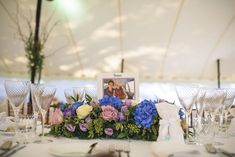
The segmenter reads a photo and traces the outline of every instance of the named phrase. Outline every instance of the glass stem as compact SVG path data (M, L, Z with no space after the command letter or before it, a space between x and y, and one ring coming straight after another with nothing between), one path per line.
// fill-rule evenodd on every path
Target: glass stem
M189 138L189 115L187 111L185 113L186 129L186 142L188 142Z
M228 117L228 112L226 111L225 110L224 117L224 123L226 126Z
M13 110L15 118L15 122L18 122L19 118L19 112L21 110L17 107L13 107Z
M46 112L45 111L41 111L42 119L42 137L44 137L44 130L45 118Z

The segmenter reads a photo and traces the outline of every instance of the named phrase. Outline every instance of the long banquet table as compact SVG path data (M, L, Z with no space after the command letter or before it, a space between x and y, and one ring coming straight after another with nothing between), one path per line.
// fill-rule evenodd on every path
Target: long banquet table
M161 142L150 142L146 141L130 140L131 141L126 140L100 139L89 140L71 139L62 137L58 138L51 137L52 140L53 138L53 142L45 144L39 144L35 143L27 144L25 148L12 155L12 157L52 157L54 156L49 153L49 149L58 145L62 146L65 145L78 146L76 147L87 145L88 148L92 143L97 142L98 142L99 147L101 147L105 150L109 149L109 146L113 144L118 144L122 145L124 143L129 143L130 149L130 157L160 157L164 156L164 155L160 153L164 146L164 151L167 151L164 153L170 152L175 145L170 144L168 145L162 145ZM235 137L231 137L225 139L219 138L215 140L224 144L218 147L223 148L230 151L231 152L235 153L234 147L235 143ZM200 156L210 157L211 156L217 156L219 155L208 154L204 148L203 146L195 145L190 145L192 146L185 145L185 147L191 147L195 149L196 150L200 151ZM127 154L123 153L122 152L122 157L127 157Z

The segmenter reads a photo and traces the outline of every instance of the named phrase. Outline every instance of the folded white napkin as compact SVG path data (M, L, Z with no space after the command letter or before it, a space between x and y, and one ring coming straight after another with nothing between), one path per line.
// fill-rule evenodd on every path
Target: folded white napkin
M178 106L166 103L167 102L161 102L163 103L156 104L156 107L159 115L162 119L160 121L160 125L159 132L158 141L162 141L167 140L176 141L180 143L184 143L183 132L183 131L180 124L179 111L180 108Z

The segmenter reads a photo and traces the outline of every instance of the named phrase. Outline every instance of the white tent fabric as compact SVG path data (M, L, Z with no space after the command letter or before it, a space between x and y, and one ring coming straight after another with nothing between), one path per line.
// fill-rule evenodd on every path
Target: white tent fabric
M135 73L139 74L140 78L146 80L211 80L215 81L217 77L216 68L216 59L221 59L221 71L222 81L235 82L235 5L235 0L143 0L120 0L121 4L118 5L118 0L56 0L49 2L44 0L42 7L41 27L43 26L54 10L55 12L52 23L59 20L59 24L54 29L45 46L44 52L47 57L44 66L43 77L54 78L85 78L90 79L95 78L98 73L109 72L120 72L121 57L125 59L124 72ZM17 36L17 31L14 24L9 16L9 13L14 19L16 12L16 0L1 0L0 11L0 74L3 76L28 76L27 62L25 55L24 46ZM28 0L18 0L20 8L20 13L28 17L32 16L34 22L36 1ZM29 32L22 17L20 23L24 29L24 32ZM120 32L119 18L121 18L121 37ZM119 45L121 40L123 43L123 47ZM119 6L121 11L121 16L119 16ZM7 14L5 7L9 11Z

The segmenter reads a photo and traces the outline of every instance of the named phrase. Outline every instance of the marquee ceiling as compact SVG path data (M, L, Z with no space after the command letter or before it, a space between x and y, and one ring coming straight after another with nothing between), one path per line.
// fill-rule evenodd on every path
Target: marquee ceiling
M235 82L235 0L143 0L55 0L51 2L43 0L41 20L41 31L47 20L54 11L54 15L49 25L52 26L56 21L60 21L53 30L45 46L44 52L46 56L43 74L43 78L70 79L94 79L99 73L108 72L120 72L121 60L124 57L124 72L139 74L141 80L217 80L216 60L221 59L221 76L223 81L230 81ZM17 14L16 4L17 0L0 0L0 64L0 74L3 76L28 76L27 62L25 55L24 46L17 34L17 29L11 19L16 19L16 14L20 15L20 24L25 34L29 31L26 26L24 17L28 18L32 17L32 25L34 23L36 0L18 0L20 10Z

